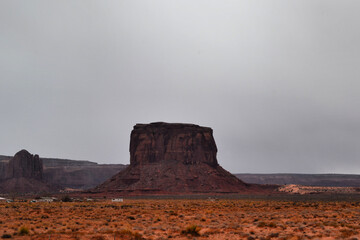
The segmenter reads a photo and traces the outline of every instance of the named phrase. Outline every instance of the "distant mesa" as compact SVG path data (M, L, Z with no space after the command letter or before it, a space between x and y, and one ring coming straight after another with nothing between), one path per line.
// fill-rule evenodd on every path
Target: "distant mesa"
M98 164L95 162L74 160L53 158L44 158L31 154L25 150L21 150L13 157L0 155L0 193L27 193L38 192L39 190L46 191L50 190L52 192L62 189L83 190L96 187L127 166L120 164ZM37 181L35 185L40 181L51 188L42 188L33 187L31 183L27 183L28 186L21 187L22 183ZM39 184L39 186L43 186L43 184Z
M291 184L307 186L332 187L360 187L360 175L350 174L296 174L292 173L270 174L233 174L247 183L262 184L285 185Z
M122 164L97 164L96 162L84 161L62 159L46 158L42 158L44 171L43 172L43 179L48 183L53 185L57 185L67 189L85 190L86 189L93 188L102 183L117 173L125 168L126 166Z
M1 174L0 179L0 193L11 193L22 194L27 193L48 192L55 191L58 189L56 187L46 184L43 180L43 164L41 160L38 155L33 155L25 150L21 150L13 157L6 162L1 164L0 170Z
M27 150L22 150L15 154L15 155L9 162L8 170L6 174L6 178L29 178L38 180L42 181L43 170L43 166L42 161L37 154L35 155L30 154Z
M211 128L191 124L171 123L158 122L147 124L136 124L131 132L130 143L130 165L125 169L94 189L93 192L103 192L145 194L145 193L156 194L217 193L232 193L256 191L257 186L250 185L243 182L220 166L216 157L217 149Z

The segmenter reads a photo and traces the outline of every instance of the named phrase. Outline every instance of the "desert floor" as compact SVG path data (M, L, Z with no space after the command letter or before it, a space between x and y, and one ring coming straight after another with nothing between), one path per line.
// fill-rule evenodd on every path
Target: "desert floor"
M224 239L360 239L360 201L317 201L257 200L236 199L228 200L224 199L188 200L125 199L123 203L114 203L109 200L105 200L97 202L66 202L36 203L24 202L0 203L0 238L10 237L16 239L92 239L96 240L111 239Z

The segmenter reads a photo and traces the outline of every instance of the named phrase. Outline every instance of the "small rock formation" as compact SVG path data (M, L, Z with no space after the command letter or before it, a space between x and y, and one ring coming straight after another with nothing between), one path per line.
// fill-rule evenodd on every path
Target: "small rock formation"
M34 155L30 154L27 150L22 150L15 154L15 155L9 162L8 169L6 174L6 178L19 178L21 177L34 179L42 181L43 168L43 164L42 161L39 157L38 155Z
M22 150L16 153L14 157L9 160L7 164L2 167L5 176L0 182L0 193L4 193L21 194L28 193L49 192L58 190L56 187L47 185L43 180L43 165L41 160L38 155L31 155L27 150Z
M136 124L131 134L130 145L130 166L94 189L94 192L115 192L141 194L147 193L156 194L216 193L234 193L251 191L252 187L238 179L219 165L216 158L217 150L212 129L207 127L202 127L192 124L174 124L159 122L148 124Z
M120 171L126 168L127 165L119 164L99 164L95 162L80 160L76 160L53 158L39 158L40 162L34 161L35 166L29 166L24 169L18 166L26 166L33 160L29 161L32 155L27 155L25 150L18 153L16 159L23 161L28 158L28 163L21 163L18 161L12 162L12 170L8 170L10 160L14 157L0 155L0 181L8 178L12 178L16 175L25 175L28 177L33 176L52 186L58 186L62 188L81 190L93 188L99 185ZM34 170L32 174L28 174L31 169ZM33 157L37 158L37 154ZM38 178L41 174L42 178ZM24 171L28 173L23 174ZM20 155L26 155L23 157Z

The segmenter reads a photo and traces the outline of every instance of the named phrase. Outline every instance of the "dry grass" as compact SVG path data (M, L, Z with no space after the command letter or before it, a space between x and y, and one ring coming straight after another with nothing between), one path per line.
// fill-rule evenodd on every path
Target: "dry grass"
M202 200L125 200L125 203L111 203L110 201L92 202L23 203L19 202L9 203L0 203L0 236L9 236L13 239L22 239L27 240L34 239L71 239L86 240L90 239L99 240L127 239L131 240L148 239L252 239L345 239L360 238L360 204L356 202L303 202L251 200L220 200L216 201Z

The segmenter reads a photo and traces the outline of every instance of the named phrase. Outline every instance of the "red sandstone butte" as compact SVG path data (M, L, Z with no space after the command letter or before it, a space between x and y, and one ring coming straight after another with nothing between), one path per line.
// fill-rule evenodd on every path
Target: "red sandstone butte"
M48 184L43 181L43 164L41 160L38 155L33 155L25 150L21 150L12 158L9 161L3 168L4 175L0 179L0 193L13 194L22 194L46 192L53 192L58 190L58 187L48 185Z
M94 189L94 192L111 192L142 194L146 193L153 194L182 194L205 193L234 193L254 191L257 187L243 182L220 166L216 157L217 149L211 128L190 124L169 123L158 122L147 124L136 124L131 132L130 147L130 165L125 169Z

